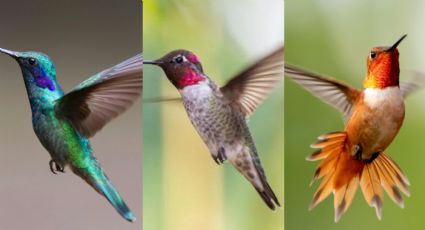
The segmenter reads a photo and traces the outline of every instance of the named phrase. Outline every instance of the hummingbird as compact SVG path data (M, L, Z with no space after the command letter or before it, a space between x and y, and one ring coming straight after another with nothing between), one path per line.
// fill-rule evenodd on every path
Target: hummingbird
M276 206L280 206L278 199L269 184L259 158L255 144L247 125L247 119L283 78L284 73L283 48L279 48L271 54L260 60L235 76L226 84L222 87L218 87L204 72L199 58L194 53L182 49L173 51L154 61L144 61L144 64L153 64L162 68L170 82L174 85L181 95L184 107L192 124L208 148L214 161L219 165L228 160L254 187L269 208L275 210Z
M372 48L367 57L367 71L362 90L354 88L342 82L286 64L285 69L286 75L317 97L342 112L345 123L345 130L337 132L333 132L320 136L317 142L310 147L319 149L306 159L312 161L322 160L313 176L312 183L323 177L310 205L310 210L332 193L334 194L334 200L335 222L338 222L342 215L350 205L360 184L366 202L375 209L378 219L382 218L383 190L385 190L391 199L403 209L404 205L402 193L409 196L409 180L401 169L385 152L397 134L402 125L405 115L404 98L421 85L416 82L399 83L399 53L397 47L407 35L404 35L391 46Z
M39 52L17 52L0 48L0 52L8 55L16 60L21 68L32 113L32 123L34 131L42 145L49 153L51 157L49 164L51 173L64 172L65 166L69 166L74 173L83 179L99 193L106 198L122 217L131 222L135 220L134 215L123 200L104 172L95 156L90 145L89 138L93 136L111 120L129 108L140 95L142 86L142 54L137 55L117 65L103 71L82 82L66 95L56 80L56 70L53 62L46 54Z

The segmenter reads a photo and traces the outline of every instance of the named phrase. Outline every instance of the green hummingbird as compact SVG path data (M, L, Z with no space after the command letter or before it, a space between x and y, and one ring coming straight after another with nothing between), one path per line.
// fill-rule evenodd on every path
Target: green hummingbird
M267 206L274 211L280 205L276 196L268 182L247 123L248 118L282 79L284 75L284 63L283 48L282 46L235 76L223 87L218 87L204 72L199 58L192 52L185 50L175 50L154 61L144 61L144 64L152 64L161 67L169 80L177 89L182 97L184 106L191 122L207 146L215 162L220 165L227 160L252 184Z
M108 200L121 216L132 223L135 219L133 214L103 171L93 152L88 139L93 136L111 120L128 109L139 96L142 89L142 55L139 54L117 65L98 73L80 84L70 92L65 95L56 79L56 71L52 60L45 54L38 52L16 52L0 48L0 52L15 58L21 68L31 108L33 129L40 142L49 153L52 159L49 163L51 172L64 172L65 166L69 166L72 171L83 179Z

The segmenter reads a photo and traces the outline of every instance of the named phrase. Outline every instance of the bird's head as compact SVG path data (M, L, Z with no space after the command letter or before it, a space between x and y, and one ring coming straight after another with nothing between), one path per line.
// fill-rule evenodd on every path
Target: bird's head
M186 50L176 50L167 54L161 58L153 61L144 61L143 64L151 64L156 65L162 68L165 73L167 77L177 89L183 89L184 87L197 84L207 78L203 72L202 66L197 56L191 52Z
M40 88L49 90L54 91L56 87L56 71L53 63L47 55L43 53L30 51L28 52L20 52L12 51L0 48L0 52L8 55L12 57L17 61L21 68L25 81L30 83Z
M404 35L390 47L374 47L370 52L367 58L367 75L365 80L363 84L365 88L383 88L391 86L399 86L399 53L397 47L401 42L407 35Z

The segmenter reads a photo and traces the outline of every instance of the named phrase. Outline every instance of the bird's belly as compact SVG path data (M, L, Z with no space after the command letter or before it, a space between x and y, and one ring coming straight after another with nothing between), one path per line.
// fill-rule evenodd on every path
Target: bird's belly
M85 149L85 145L87 145L87 150L89 150L88 139L86 144L75 132L71 126L71 125L64 121L59 121L56 117L50 116L47 114L37 114L33 119L33 127L36 134L39 140L43 146L49 153L51 157L54 161L62 166L64 166L69 163L75 161L75 155L87 155ZM78 157L81 159L83 157Z
M396 136L401 126L404 119L404 105L403 98L398 88L388 89L382 92L382 89L374 89L375 91L370 93L366 92L364 98L364 103L357 108L354 112L351 119L348 121L346 129L351 146L360 145L363 159L370 159L373 153L384 151Z
M218 143L222 143L226 139L225 135L230 117L226 116L226 111L221 111L213 106L211 106L210 102L204 103L185 103L185 108L192 124L205 143L209 149L211 153L215 155L219 150Z
M192 124L213 155L217 155L221 148L240 148L242 143L244 143L244 136L245 130L242 123L241 118L237 116L230 106L225 104L218 98L211 94L196 94L192 92L190 93L187 92L183 97L183 103ZM229 151L231 150L227 149L225 150Z

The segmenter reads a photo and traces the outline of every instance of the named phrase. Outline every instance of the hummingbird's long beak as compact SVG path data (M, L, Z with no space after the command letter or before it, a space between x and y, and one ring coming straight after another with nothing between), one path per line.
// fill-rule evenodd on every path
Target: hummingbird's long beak
M385 51L390 51L395 49L407 35L406 33L405 35L404 35L396 42L389 48Z
M0 47L0 52L8 55L14 58L17 58L18 56L16 52L1 48Z
M163 63L164 62L153 60L144 60L143 63L144 64L159 65Z

